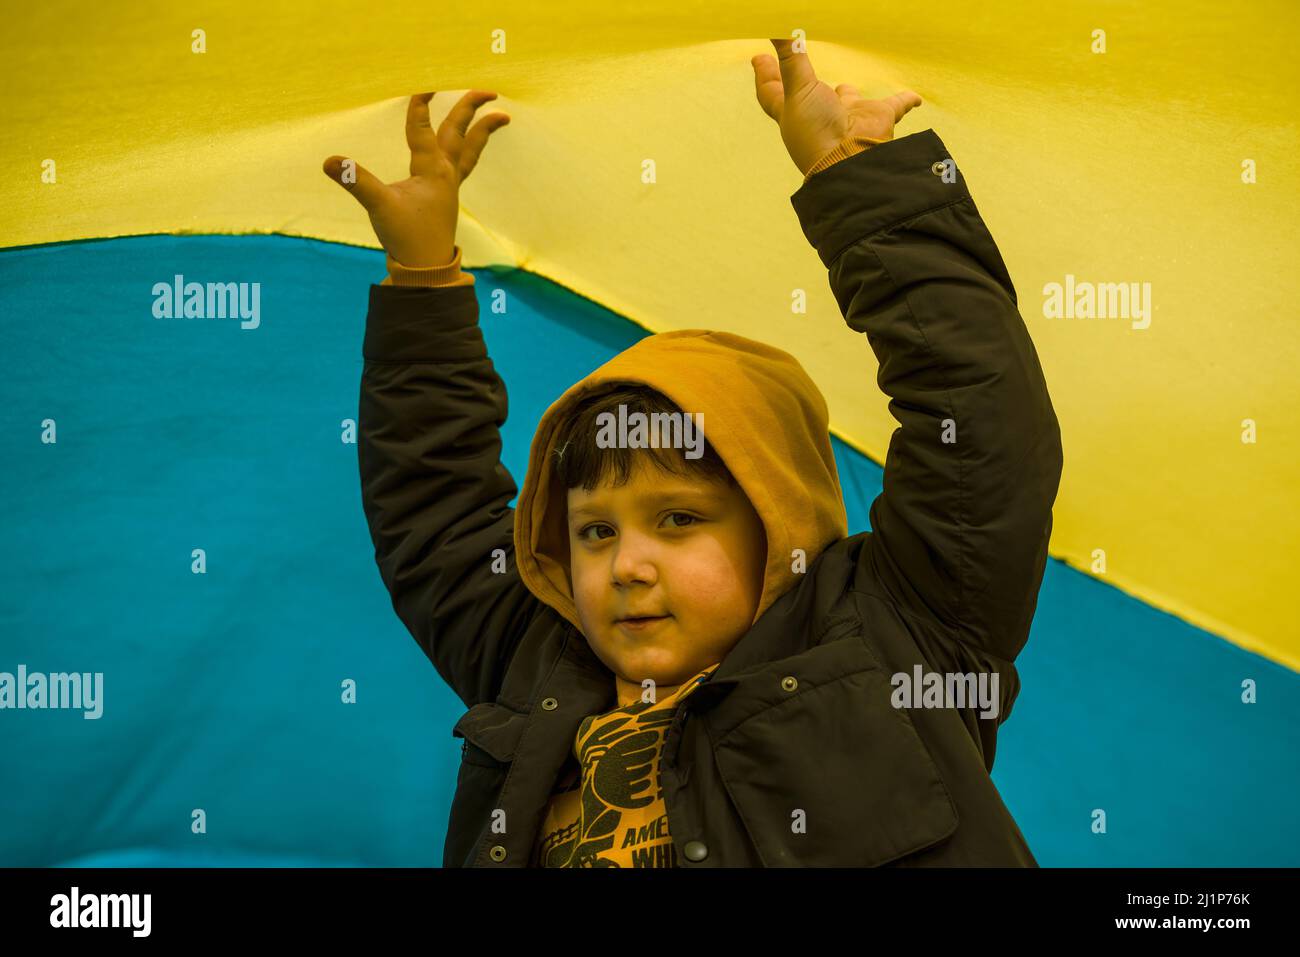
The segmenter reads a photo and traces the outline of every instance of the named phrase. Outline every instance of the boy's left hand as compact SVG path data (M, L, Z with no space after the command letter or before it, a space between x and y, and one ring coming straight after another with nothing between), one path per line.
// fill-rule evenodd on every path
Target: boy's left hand
M757 98L765 113L778 122L784 144L803 175L821 158L832 151L847 137L863 136L884 140L892 139L895 125L910 110L923 104L921 97L909 89L881 99L871 100L862 98L855 87L843 83L833 89L817 78L807 53L793 53L793 41L772 39L779 61L771 55L757 55L750 60L754 70Z

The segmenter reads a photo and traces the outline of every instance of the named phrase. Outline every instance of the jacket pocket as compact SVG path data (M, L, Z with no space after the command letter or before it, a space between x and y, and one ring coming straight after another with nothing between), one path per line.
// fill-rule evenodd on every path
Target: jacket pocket
M453 736L463 738L462 755L463 763L496 768L503 768L514 760L519 741L529 716L495 703L483 702L473 706L458 720L452 731Z
M444 853L444 866L469 866L484 840L485 832L511 767L528 716L495 703L483 702L473 706L454 725L452 735L463 739L462 759L449 817Z
M765 866L879 866L946 840L958 827L958 814L935 764L906 712L891 706L892 685L864 640L859 624L852 634L814 647L797 656L774 661L745 676L707 718L719 774Z

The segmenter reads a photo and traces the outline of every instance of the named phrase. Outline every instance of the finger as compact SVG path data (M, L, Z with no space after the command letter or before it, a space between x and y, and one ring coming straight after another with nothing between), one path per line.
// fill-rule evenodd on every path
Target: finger
M754 70L756 95L760 106L769 117L779 122L784 100L782 83L776 59L770 55L757 55L750 60Z
M431 123L429 104L435 93L430 92L412 95L408 103L406 122L406 137L408 145L413 155L426 152L436 148L437 142Z
M805 47L805 52L797 53L793 52L793 41L789 39L771 40L776 49L784 91L784 96L789 97L806 86L818 82Z
M436 92L428 92L413 95L408 102L405 130L407 142L411 155L410 165L411 175L415 175L428 169L437 158L438 142L436 135L432 128L429 105Z
M384 183L355 161L338 155L334 155L326 159L323 165L323 169L326 175L349 191L368 211L375 209L387 189Z
M885 98L885 102L894 110L894 122L898 123L911 109L921 106L923 102L920 96L911 90L905 90Z
M469 90L457 101L439 127L439 141L444 142L447 131L454 133L456 137L462 139L467 135L467 131L477 109L485 103L497 98L497 93L478 90Z
M459 174L462 181L472 172L491 134L510 122L510 117L503 113L492 113L482 118L468 131L458 165Z
M845 83L836 87L835 91L843 104L847 107L861 98L860 92L855 86Z

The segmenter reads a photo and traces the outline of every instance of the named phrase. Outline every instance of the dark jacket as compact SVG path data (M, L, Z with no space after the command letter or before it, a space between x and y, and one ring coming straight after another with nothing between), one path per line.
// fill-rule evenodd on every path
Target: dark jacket
M865 334L879 362L878 381L899 424L888 449L883 492L871 506L872 532L814 542L807 570L768 588L757 620L707 680L684 699L665 740L660 776L679 866L1031 865L1036 861L991 780L997 730L1019 693L1014 660L1026 642L1042 576L1062 461L1059 428L1007 269L941 139L929 130L872 147L812 176L791 198L803 230L827 268L834 297L850 328ZM410 288L374 285L370 289L360 401L359 458L363 501L380 571L398 616L468 709L452 731L465 742L444 852L444 866L530 866L542 817L558 778L571 768L574 737L582 718L616 706L614 679L578 630L559 563L545 565L546 439L568 403L557 401L540 424L516 516L516 486L499 459L507 393L485 350L474 287ZM980 718L979 707L895 707L892 675L925 672L999 675L998 717ZM780 569L790 558L776 550L769 568ZM775 517L754 501L771 532Z

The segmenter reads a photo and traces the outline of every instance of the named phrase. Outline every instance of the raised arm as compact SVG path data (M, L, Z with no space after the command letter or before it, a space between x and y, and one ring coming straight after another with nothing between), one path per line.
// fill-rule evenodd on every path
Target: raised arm
M872 147L811 177L792 199L806 233L827 266L835 298L850 328L865 333L879 362L878 382L900 427L892 436L886 460L883 492L872 505L869 556L881 586L905 609L938 620L959 638L1013 661L1027 639L1045 563L1062 460L1059 429L1035 349L1017 309L1015 292L998 250L939 137L929 130Z
M900 94L876 103L894 107L888 126L840 128L839 157L813 148L803 169L810 176L791 199L805 233L828 269L833 292L848 326L865 334L879 362L878 382L898 423L887 453L883 492L871 506L872 533L863 557L878 584L905 612L938 621L953 637L1012 661L1026 642L1044 569L1062 461L1059 429L1036 352L1017 308L1016 294L1001 256L943 143L931 130L892 140L892 124L911 108L915 94ZM856 94L841 86L839 96L851 102Z
M508 415L507 393L488 356L477 320L477 303L473 285L423 289L375 285L371 287L360 395L358 447L362 500L380 572L398 616L448 684L468 706L496 698L513 650L540 602L523 585L514 562L513 535L515 483L500 459L500 428Z
M342 156L325 160L325 171L362 201L389 256L389 269L405 282L422 282L433 276L445 286L372 284L363 349L364 363L360 390L358 451L362 498L380 572L397 614L444 679L468 706L497 697L505 670L531 616L542 606L519 579L513 555L513 480L500 461L500 430L508 411L506 390L489 357L478 322L478 305L472 278L459 278L459 250L454 244L458 186L473 168L491 130L502 125L503 114L492 114L468 129L475 107L495 95L471 91L452 109L435 134L429 123L428 93L411 98L406 132L412 154L410 179L387 186L353 163L350 183Z

